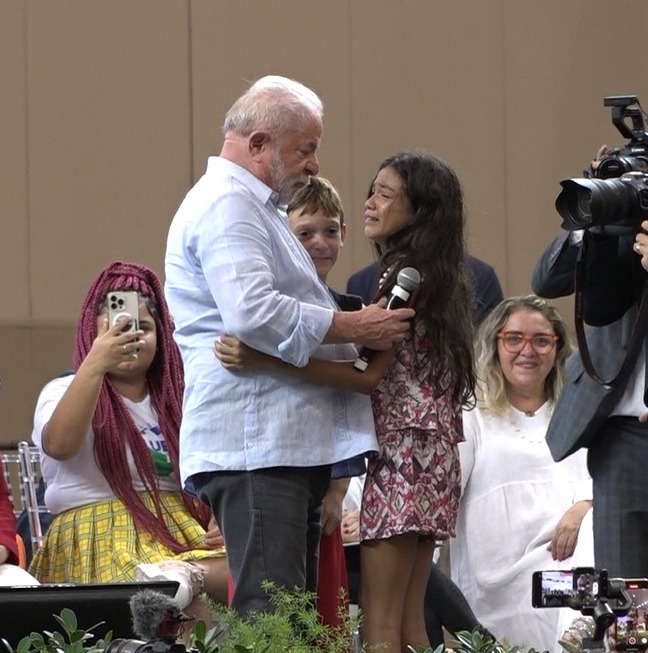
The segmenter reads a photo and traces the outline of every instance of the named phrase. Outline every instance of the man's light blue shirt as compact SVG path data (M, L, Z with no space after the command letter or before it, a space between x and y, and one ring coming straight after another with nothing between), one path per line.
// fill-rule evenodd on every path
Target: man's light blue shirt
M354 345L321 345L337 307L325 286L320 283L310 256L291 232L285 216L276 208L276 194L250 172L224 158L210 157L206 173L187 195L170 226L165 263L165 293L177 328L174 335L182 354L185 370L185 390L180 438L180 468L184 484L195 473L208 471L247 470L279 466L315 466L339 461L377 448L370 401L364 394L345 392L299 380L280 372L261 370L232 373L220 365L213 352L214 341L222 333L230 333L251 347L303 367L310 357L351 361L358 355Z

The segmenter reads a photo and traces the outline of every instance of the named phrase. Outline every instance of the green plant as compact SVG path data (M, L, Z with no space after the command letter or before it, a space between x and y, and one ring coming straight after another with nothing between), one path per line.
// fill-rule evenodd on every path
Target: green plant
M189 635L189 653L348 653L353 650L353 636L359 630L360 617L343 614L341 626L333 627L322 625L315 606L315 594L303 592L290 592L276 587L267 581L263 586L275 610L269 613L255 613L243 619L231 609L215 608L215 616L218 625L209 629L202 620L197 621ZM101 624L86 630L79 629L76 616L72 610L65 608L60 615L53 615L64 632L32 633L20 641L15 650L3 640L8 653L103 653L112 639L112 631L104 638L91 643L94 636L90 631Z
M189 645L189 650L195 650L201 653L217 653L220 651L224 630L219 627L214 627L208 630L204 620L198 620L195 625L190 634Z
M540 653L533 648L510 644L508 640L496 641L489 635L477 628L472 631L459 631L454 634L456 645L451 649L457 653ZM414 653L443 653L445 647L442 644L434 649L430 648L421 649L417 649L410 647Z
M275 610L268 613L254 613L243 619L231 609L220 609L216 611L217 626L208 630L201 620L195 625L190 635L190 646L201 653L347 653L351 650L353 634L359 628L359 618L343 614L341 626L334 627L323 625L315 608L315 595L307 592L291 592L276 588L271 582L265 582L263 586Z
M112 631L109 631L105 638L97 640L94 644L89 643L95 636L90 632L104 622L98 623L88 629L79 629L75 613L70 608L64 608L59 615L53 615L65 633L45 631L41 633L34 632L20 640L15 650L11 646L6 640L0 640L9 653L103 653L112 639Z

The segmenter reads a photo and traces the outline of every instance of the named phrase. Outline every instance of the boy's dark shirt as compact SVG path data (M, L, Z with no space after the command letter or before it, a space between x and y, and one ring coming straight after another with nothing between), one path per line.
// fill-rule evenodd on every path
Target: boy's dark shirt
M353 458L335 463L332 468L332 479L343 478L358 476L366 472L366 467L364 455L358 455ZM339 293L330 288L328 288L334 300L342 311L356 311L361 309L363 305L362 298L351 294Z

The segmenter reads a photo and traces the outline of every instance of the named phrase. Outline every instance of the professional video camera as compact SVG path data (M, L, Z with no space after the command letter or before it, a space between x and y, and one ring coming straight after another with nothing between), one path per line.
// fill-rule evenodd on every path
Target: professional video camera
M538 608L569 607L592 619L593 625L591 636L583 639L582 650L591 652L604 650L603 638L609 627L614 626L611 636L614 641L614 651L645 653L648 649L648 579L608 579L606 570L598 570L591 567L578 567L570 570L547 570L534 572L532 578L532 606Z
M612 107L612 122L623 136L630 139L625 147L610 150L597 166L593 178L575 178L561 181L562 190L556 200L556 209L563 219L562 227L569 231L589 228L595 226L615 227L617 233L622 233L637 227L639 222L648 216L648 134L645 130L644 118L645 114L636 95L604 97L604 106Z

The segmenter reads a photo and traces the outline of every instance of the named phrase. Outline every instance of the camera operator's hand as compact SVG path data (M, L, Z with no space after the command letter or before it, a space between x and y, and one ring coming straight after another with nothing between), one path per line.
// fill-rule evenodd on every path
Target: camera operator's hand
M598 169L599 163L607 156L610 149L607 145L601 145L596 153L596 156L590 162L590 169L594 174Z
M573 554L577 541L581 523L587 511L591 508L592 502L586 500L575 503L566 511L559 521L556 527L551 541L547 549L551 551L553 559L561 561L569 557Z
M601 161L605 158L609 151L608 145L604 144L598 150L596 154L594 159L590 162L589 167L583 172L586 177L596 177L596 171Z
M648 272L648 220L642 222L640 226L641 228L635 237L634 250L641 258L641 266Z

